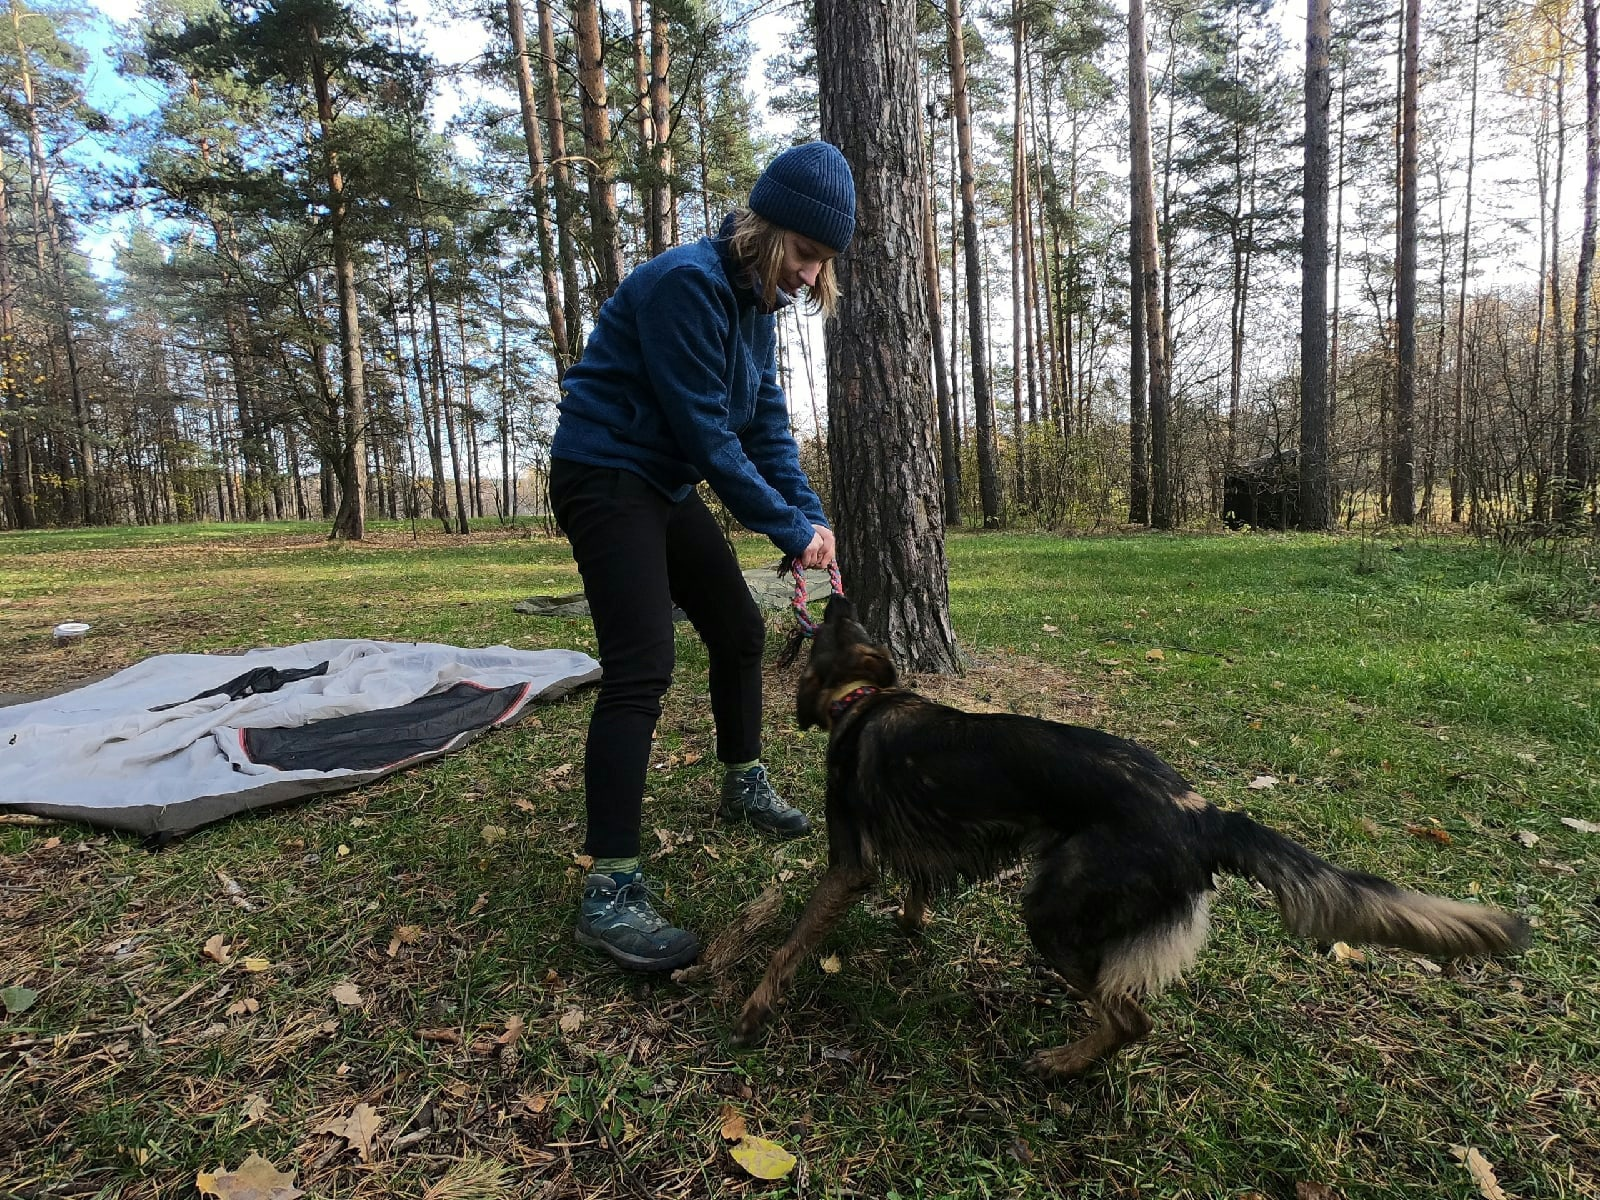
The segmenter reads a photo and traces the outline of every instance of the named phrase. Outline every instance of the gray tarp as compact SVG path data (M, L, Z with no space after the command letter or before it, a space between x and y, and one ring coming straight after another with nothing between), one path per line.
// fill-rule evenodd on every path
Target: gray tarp
M474 649L427 643L332 640L234 655L159 655L84 687L0 709L0 809L56 816L148 834L180 833L244 810L362 784L463 745L484 729L514 721L532 701L554 699L599 677L599 665L586 654L568 650L522 651L502 646ZM266 730L303 730L332 746L349 746L359 766L285 770L268 764L295 760ZM326 671L238 698L205 694L260 668L301 673L324 662ZM391 745L394 759L373 750L376 742ZM258 752L268 740L278 744L274 757Z

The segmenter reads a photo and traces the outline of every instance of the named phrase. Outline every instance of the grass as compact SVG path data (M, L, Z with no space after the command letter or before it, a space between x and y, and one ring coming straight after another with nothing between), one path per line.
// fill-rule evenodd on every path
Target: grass
M1293 1197L1299 1184L1326 1184L1347 1198L1480 1195L1451 1146L1476 1147L1514 1197L1600 1197L1597 840L1559 819L1600 820L1600 628L1535 569L1451 541L1252 536L1041 537L959 535L949 541L953 621L974 666L963 679L918 682L952 701L1090 722L1150 743L1222 805L1245 808L1338 861L1429 889L1517 908L1539 924L1533 950L1516 960L1444 967L1380 949L1353 963L1286 936L1259 889L1224 881L1210 947L1190 979L1154 1003L1155 1034L1112 1066L1052 1089L1017 1070L1028 1052L1082 1032L1087 1017L1032 954L1014 911L1019 877L978 888L941 910L919 946L889 931L889 890L849 918L830 944L843 969L804 968L766 1046L735 1052L725 1033L760 964L746 961L723 983L686 989L613 971L571 942L583 800L576 773L590 700L579 695L433 764L365 790L229 821L150 854L131 839L63 825L0 825L0 985L36 989L36 1005L0 1021L0 1196L193 1197L195 1176L261 1153L315 1197L466 1196ZM303 525L0 534L0 691L35 691L162 653L353 636L591 649L588 622L515 615L516 598L578 589L563 541L481 528L469 540L380 526L369 546L333 546ZM779 847L716 823L704 656L687 636L660 729L645 826L671 913L710 934L774 878L787 883L789 920L826 850L820 836ZM770 676L767 762L788 796L817 812L824 741L793 730L787 673ZM801 1157L797 1172L773 1184L751 1180L729 1160L719 1134L726 1107ZM323 1127L364 1103L382 1120L367 1160ZM70 618L95 625L80 647L54 649L49 627ZM218 933L232 945L227 965L201 954ZM340 983L359 986L360 1008L331 999ZM739 543L750 566L772 557L754 540Z

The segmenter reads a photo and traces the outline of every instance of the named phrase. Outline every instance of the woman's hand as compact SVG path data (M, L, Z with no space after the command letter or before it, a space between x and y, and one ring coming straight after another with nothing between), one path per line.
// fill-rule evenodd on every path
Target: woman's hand
M812 540L800 557L802 567L809 569L825 569L833 565L835 558L835 539L831 530L822 525L812 525L815 532Z

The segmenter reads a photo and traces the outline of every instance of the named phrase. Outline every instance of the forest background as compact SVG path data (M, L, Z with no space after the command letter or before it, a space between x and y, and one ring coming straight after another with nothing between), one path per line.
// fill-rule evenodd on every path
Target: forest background
M156 0L110 34L71 7L12 0L0 50L0 340L0 527L291 518L331 520L336 536L360 537L367 511L466 530L469 517L537 512L558 381L620 275L650 254L713 229L776 148L819 132L813 16L808 6L675 0L467 3L419 18L401 5L294 0L268 5ZM1130 44L1128 12L1091 0L917 6L929 298L945 522L1080 529L1109 523L1206 524L1229 510L1267 523L1456 522L1504 534L1584 521L1594 507L1590 381L1596 87L1592 7L1567 0L1338 5L1326 51L1327 180L1306 173L1305 15L1255 0L1137 4L1145 34ZM1307 434L1300 313L1309 188L1326 208L1325 366L1313 458L1329 475L1325 516L1300 517L1296 466ZM821 322L783 318L781 367L813 476L830 493ZM1137 113L1143 97L1154 209L1154 273L1133 271ZM92 47L109 57L149 111L91 83ZM763 18L789 35L753 77L752 23ZM1148 41L1147 87L1127 88ZM89 267L116 228L111 269ZM482 53L461 54L464 29L482 36Z

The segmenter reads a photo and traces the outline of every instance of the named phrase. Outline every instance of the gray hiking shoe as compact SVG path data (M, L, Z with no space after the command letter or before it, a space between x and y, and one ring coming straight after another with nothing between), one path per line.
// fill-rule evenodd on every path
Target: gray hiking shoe
M686 965L696 957L701 947L694 933L673 926L653 909L652 893L639 872L620 883L611 874L591 873L587 877L575 933L578 943L604 951L622 966L639 971L663 971Z
M772 786L764 768L760 764L743 771L731 770L725 771L718 814L724 819L732 821L745 820L763 832L782 838L798 837L810 832L811 824L805 814L785 802Z

